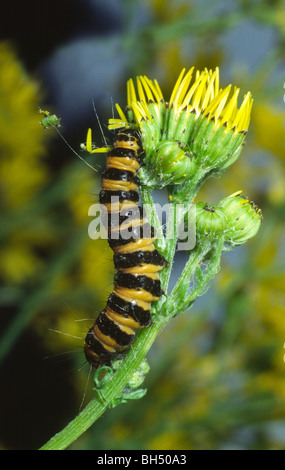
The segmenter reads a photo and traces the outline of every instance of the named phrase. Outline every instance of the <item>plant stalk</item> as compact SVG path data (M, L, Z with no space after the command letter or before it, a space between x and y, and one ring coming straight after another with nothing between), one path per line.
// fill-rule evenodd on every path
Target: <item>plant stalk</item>
M112 407L112 403L123 389L131 377L138 368L145 357L160 330L164 327L168 320L165 318L160 318L149 327L141 331L133 345L119 368L112 377L112 378L100 391L105 400L97 397L90 402L65 428L54 436L44 445L39 450L64 450L78 438L108 409Z

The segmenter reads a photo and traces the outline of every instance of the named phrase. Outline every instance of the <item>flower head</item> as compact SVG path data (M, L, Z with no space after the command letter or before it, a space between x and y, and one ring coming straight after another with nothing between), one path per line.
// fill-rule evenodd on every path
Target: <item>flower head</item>
M143 148L145 152L145 164L151 163L153 172L157 175L166 172L165 183L181 183L184 178L189 178L198 167L202 168L207 172L215 170L219 171L224 169L233 163L239 155L242 143L249 127L252 99L250 92L245 95L242 104L238 108L238 97L240 90L229 85L225 88L220 88L218 67L214 70L194 71L193 66L187 73L184 68L176 81L168 103L164 98L157 81L144 76L137 77L136 86L131 78L127 83L127 107L125 113L118 104L115 105L120 118L109 120L109 128L114 129L122 127L133 127L140 130ZM166 148L172 152L163 152L166 142L170 143ZM190 165L188 159L193 159Z
M218 205L223 211L227 218L227 224L225 232L225 242L231 247L245 243L249 239L256 235L260 227L262 216L261 208L260 210L253 201L251 201L246 197L242 195L242 191L239 191L231 195L222 199Z
M194 74L194 66L187 73L184 67L175 84L169 100L165 100L158 82L145 76L138 76L135 84L131 78L127 83L127 104L125 112L116 104L119 117L109 119L109 129L130 128L139 129L144 153L145 178L144 182L153 187L161 187L171 184L181 184L193 176L195 172L200 171L202 177L211 172L220 172L232 164L237 158L241 150L243 141L248 129L252 104L252 99L250 91L245 95L242 104L238 108L238 97L240 90L229 85L225 88L220 88L218 66L214 71L206 69L202 71L197 70ZM90 153L109 151L109 147L95 148L91 140L91 133L89 129L86 144L82 147Z

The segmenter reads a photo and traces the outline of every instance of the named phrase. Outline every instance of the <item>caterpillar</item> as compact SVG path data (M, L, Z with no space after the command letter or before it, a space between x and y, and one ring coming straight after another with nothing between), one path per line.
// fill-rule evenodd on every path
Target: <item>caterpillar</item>
M133 341L137 329L148 327L152 323L151 314L151 303L159 298L163 293L160 282L158 272L169 264L154 246L156 237L154 228L149 224L139 203L139 195L138 188L140 183L137 174L141 161L139 154L141 147L140 141L136 131L129 129L117 131L113 148L108 152L106 168L102 176L102 189L99 194L100 204L106 206L108 222L108 243L114 253L113 260L117 272L114 279L114 289L108 298L106 306L99 314L93 325L88 331L84 344L84 350L87 361L95 368L110 364L112 359L121 352L129 348Z

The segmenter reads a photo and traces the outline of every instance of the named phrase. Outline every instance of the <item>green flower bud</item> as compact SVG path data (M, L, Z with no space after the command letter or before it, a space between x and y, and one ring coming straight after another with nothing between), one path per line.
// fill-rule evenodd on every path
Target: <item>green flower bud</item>
M260 226L262 218L262 211L255 204L246 197L240 194L243 191L239 191L229 196L224 198L220 201L219 205L223 210L227 218L227 226L225 232L225 242L232 246L239 245L246 242L249 239L256 235Z
M218 207L213 205L209 205L201 202L201 203L196 204L196 234L198 238L210 237L215 239L222 235L227 225L227 219L222 209Z
M240 154L246 133L246 131L237 131L233 129L228 129L226 125L217 126L213 120L205 117L200 117L197 121L195 128L195 132L193 136L193 143L191 148L195 156L197 156L197 166L201 166L209 171L215 170L221 171L233 164Z
M174 141L164 141L156 147L155 151L151 155L149 159L146 163L147 165L151 165L153 172L156 176L157 183L163 180L166 184L178 184L183 182L194 174L196 167L195 160L193 156L186 147L184 148L180 142Z

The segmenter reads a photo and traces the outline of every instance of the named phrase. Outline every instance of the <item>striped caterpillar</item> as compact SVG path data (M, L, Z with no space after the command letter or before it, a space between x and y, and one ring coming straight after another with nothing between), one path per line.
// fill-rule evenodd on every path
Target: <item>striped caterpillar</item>
M139 181L137 174L140 164L140 159L138 153L140 149L140 142L134 130L118 130L113 147L108 154L106 167L102 179L102 189L99 196L100 204L106 207L108 215L108 239L109 245L114 252L114 264L117 271L114 280L114 291L109 295L105 309L100 312L94 324L89 330L85 339L84 350L87 361L96 368L108 364L117 354L126 349L132 344L137 329L148 327L151 323L151 303L159 298L163 293L160 282L158 272L169 264L153 245L156 237L154 228L147 221L144 216L142 207L138 205L139 199L138 187ZM132 232L130 238L130 228ZM144 236L147 231L148 235Z

